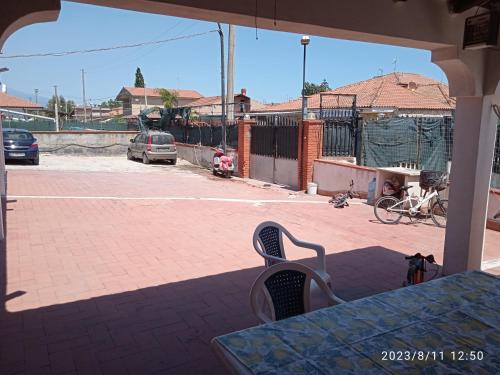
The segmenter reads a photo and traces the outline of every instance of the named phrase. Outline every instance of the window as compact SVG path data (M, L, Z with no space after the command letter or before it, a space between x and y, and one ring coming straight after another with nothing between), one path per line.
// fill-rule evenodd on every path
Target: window
M20 132L4 131L3 134L4 139L7 140L21 141L24 140L32 140L33 138L31 134L26 132Z
M152 135L152 144L158 145L169 144L173 144L174 142L174 138L172 135L168 134L159 134L155 135Z

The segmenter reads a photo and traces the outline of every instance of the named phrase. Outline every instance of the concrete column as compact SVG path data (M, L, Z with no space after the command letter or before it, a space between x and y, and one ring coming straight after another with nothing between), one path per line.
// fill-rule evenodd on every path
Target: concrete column
M500 95L490 95L481 97L457 97L457 101L452 164L450 179L451 179L447 225L445 241L443 272L447 275L468 270L479 270L481 266L484 242L485 228L496 130L498 119L492 109L492 104L500 103Z
M314 160L320 158L322 154L323 126L323 120L314 120L306 119L302 121L301 130L299 127L299 137L301 137L301 142L299 138L299 190L305 190L308 182L312 182L313 176L313 170Z
M256 123L254 120L246 119L240 119L238 123L238 173L239 177L245 178L249 178L250 174L250 159L251 137L251 126Z

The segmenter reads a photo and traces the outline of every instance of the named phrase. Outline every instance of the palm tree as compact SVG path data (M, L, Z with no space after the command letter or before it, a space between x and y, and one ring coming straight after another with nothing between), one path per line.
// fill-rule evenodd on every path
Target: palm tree
M163 104L165 108L172 108L177 106L178 100L178 96L176 92L165 89L160 89L159 91Z

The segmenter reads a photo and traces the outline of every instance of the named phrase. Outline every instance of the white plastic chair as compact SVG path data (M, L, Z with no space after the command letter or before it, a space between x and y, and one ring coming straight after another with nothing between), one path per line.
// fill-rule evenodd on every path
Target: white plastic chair
M269 267L275 264L283 262L289 262L286 258L283 242L283 233L287 236L293 244L299 247L315 250L317 255L317 266L314 270L331 289L331 278L326 269L325 248L320 245L299 240L292 235L289 231L279 224L271 221L267 221L258 225L254 232L253 239L253 245L258 254L264 258L266 267Z
M304 265L293 262L283 262L271 266L258 276L252 287L250 295L250 302L254 313L261 323L266 323L287 318L305 313L310 311L310 292L311 284L313 280L326 297L329 306L339 303L346 302L334 295L329 287L316 272ZM270 314L266 314L264 310L267 304Z

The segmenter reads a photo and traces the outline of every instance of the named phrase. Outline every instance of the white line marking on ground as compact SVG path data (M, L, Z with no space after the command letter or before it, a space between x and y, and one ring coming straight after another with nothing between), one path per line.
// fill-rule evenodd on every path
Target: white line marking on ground
M271 203L278 203L313 204L328 204L328 201L300 201L260 199L250 199L228 198L206 197L124 197L102 196L47 196L25 195L12 195L7 197L10 199L51 199L60 200L64 199L75 200L126 200L135 201L133 200L144 201L152 200L159 201L170 201L183 200L194 201L192 200L207 201L225 202L244 203L258 204Z
M486 270L500 266L500 258L491 260L485 261L483 261L481 267L482 270Z

